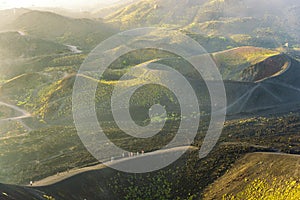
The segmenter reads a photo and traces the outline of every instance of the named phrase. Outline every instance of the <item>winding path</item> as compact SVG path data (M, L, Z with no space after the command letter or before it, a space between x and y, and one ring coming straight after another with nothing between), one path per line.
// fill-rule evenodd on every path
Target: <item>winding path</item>
M0 122L5 121L18 120L31 117L32 115L28 112L27 111L20 108L14 105L6 103L0 101L0 105L1 105L11 108L16 111L21 113L22 115L17 117L13 117L4 119L0 119Z
M15 121L19 121L24 127L25 128L29 131L33 130L25 124L22 120L23 119L32 117L32 115L28 112L25 110L18 107L14 105L3 102L0 101L0 105L8 107L20 113L21 113L21 115L16 117L4 118L6 119L0 119L0 123L2 122Z
M105 168L107 167L111 167L121 165L129 165L136 162L142 162L142 160L146 159L150 159L154 157L159 157L162 159L166 156L170 155L184 152L188 150L194 151L199 149L197 147L189 146L182 146L180 147L176 147L168 149L159 150L152 152L146 153L142 155L131 157L127 157L116 160L105 162L105 163L83 168L73 169L69 171L58 173L56 175L50 176L44 179L34 182L32 186L36 187L39 186L47 186L52 185L72 177L82 173L96 170L100 170Z
M257 85L253 87L237 99L226 107L227 110L237 105L238 107L239 105L239 109L238 113L241 113L249 100L253 95L254 92L258 89L262 89L271 96L279 102L277 103L282 103L283 101L283 99L279 96L275 94L269 89L265 87L265 83L270 84L272 84L278 87L281 86L290 89L295 90L300 93L300 89L293 86L292 85L281 82L277 82L273 81L275 77L279 77L280 76L292 68L292 63L290 59L289 59L288 63L284 70L277 74L266 78L255 82ZM263 109L265 108L261 108L259 109Z

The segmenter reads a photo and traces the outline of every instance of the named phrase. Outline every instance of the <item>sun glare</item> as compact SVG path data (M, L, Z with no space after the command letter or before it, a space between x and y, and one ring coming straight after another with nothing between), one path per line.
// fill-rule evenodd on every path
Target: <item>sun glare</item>
M75 8L79 8L83 6L87 6L97 4L107 4L111 2L113 2L116 0L88 0L90 1L82 0L72 0L74 1L66 0L2 0L0 4L0 9L18 8L23 7L61 7L74 9Z

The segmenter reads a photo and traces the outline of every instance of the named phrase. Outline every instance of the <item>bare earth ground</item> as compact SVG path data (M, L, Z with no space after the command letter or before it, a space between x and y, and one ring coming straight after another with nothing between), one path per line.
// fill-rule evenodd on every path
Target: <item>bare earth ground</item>
M78 169L74 169L51 176L41 180L34 182L32 186L45 186L52 185L72 177L82 173L91 171L95 170L99 170L103 169L107 167L122 166L127 166L134 165L138 162L142 162L146 159L150 159L154 157L162 157L162 158L169 155L175 155L173 154L184 152L189 149L193 150L197 150L197 148L195 147L188 146L184 146L182 147L178 147L169 149L154 151L156 152L146 153L143 155L132 157L125 158L118 160L117 160L110 162L106 162L106 163L84 168Z

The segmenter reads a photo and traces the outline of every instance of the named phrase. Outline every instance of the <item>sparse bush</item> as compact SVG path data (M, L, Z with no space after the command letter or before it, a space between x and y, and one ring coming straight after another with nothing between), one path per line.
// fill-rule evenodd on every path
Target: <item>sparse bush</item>
M300 182L293 179L287 180L288 181L282 180L278 180L277 178L273 178L273 180L271 181L264 179L256 179L248 185L246 187L243 191L240 192L235 195L232 194L223 196L223 200L240 200L244 199L259 200L298 200L300 196Z

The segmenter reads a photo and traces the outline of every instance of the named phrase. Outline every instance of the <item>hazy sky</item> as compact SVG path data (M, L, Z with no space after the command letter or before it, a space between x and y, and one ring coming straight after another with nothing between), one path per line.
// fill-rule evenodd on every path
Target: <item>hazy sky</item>
M77 8L75 9L82 8L86 8L96 4L107 4L118 1L119 0L0 0L0 9L16 8L23 7L62 7L72 9Z

